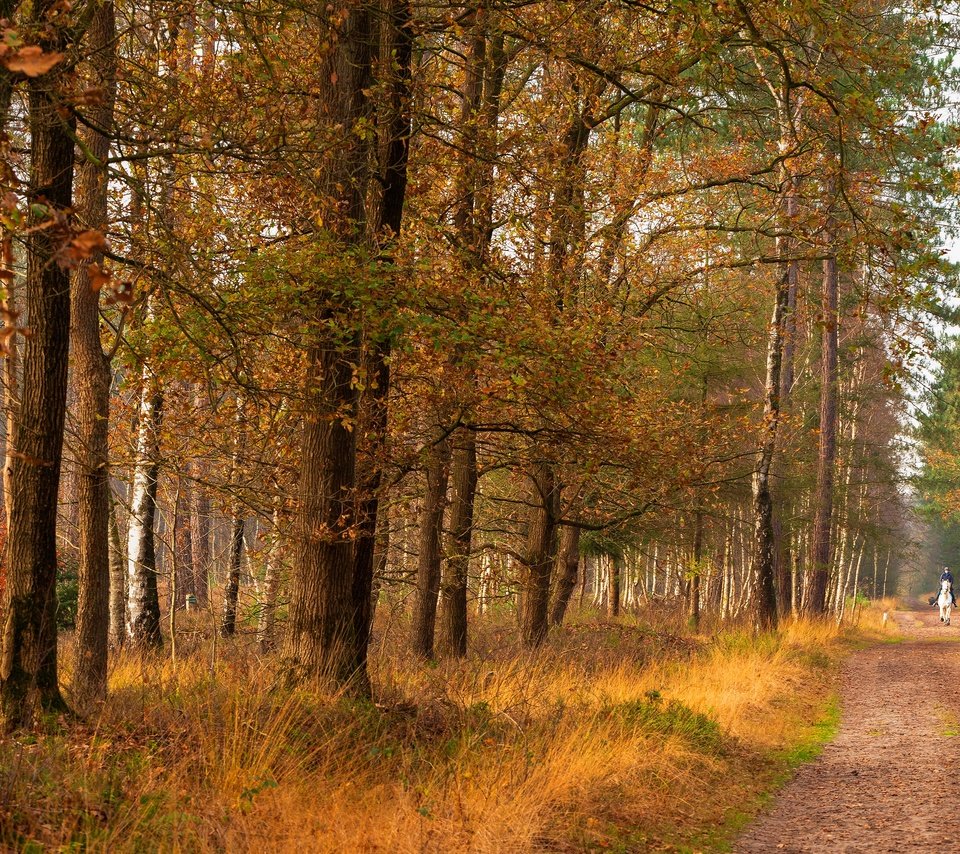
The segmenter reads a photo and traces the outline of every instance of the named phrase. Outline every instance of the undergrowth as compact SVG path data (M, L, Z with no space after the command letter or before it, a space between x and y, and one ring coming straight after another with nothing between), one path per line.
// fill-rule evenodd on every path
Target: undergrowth
M509 627L492 627L476 640L477 653L462 661L441 660L430 668L411 660L392 636L381 637L372 657L373 700L357 700L309 689L287 690L276 679L276 660L260 657L243 637L214 651L195 629L192 649L182 643L176 671L167 659L120 654L111 671L109 700L82 724L60 721L0 742L0 847L26 850L179 851L500 851L673 850L721 848L752 804L829 735L837 710L830 703L835 662L843 650L837 627L796 621L765 636L736 631L690 637L629 617L613 622L581 621L559 630L536 656L523 652L510 641Z

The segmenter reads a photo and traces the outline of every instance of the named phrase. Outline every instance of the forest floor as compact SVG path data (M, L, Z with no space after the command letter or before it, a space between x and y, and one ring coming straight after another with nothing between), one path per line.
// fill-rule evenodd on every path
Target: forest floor
M733 848L739 854L779 852L900 852L927 849L955 842L958 832L956 803L960 800L960 780L954 768L960 735L960 696L955 688L960 680L960 620L949 627L939 624L937 609L916 602L893 615L905 642L868 647L852 654L844 664L840 687L842 714L839 732L817 760L800 768L794 780L781 791L772 809L745 832Z

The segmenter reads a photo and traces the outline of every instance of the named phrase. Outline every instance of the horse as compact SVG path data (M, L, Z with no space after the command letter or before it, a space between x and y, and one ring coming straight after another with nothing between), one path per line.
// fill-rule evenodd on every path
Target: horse
M952 586L949 581L945 580L941 582L941 590L937 599L937 605L939 606L940 622L950 626L950 619L952 607Z

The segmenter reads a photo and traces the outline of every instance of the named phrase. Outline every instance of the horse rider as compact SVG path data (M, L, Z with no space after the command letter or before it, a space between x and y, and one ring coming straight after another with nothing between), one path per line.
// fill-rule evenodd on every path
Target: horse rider
M954 579L948 567L944 567L944 568L939 580L940 586L945 581L949 582L952 604L953 608L957 605L953 585Z

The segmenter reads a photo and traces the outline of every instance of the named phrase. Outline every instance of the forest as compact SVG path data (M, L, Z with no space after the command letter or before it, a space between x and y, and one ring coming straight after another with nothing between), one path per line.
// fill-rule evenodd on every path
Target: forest
M713 851L704 831L724 827L827 736L835 714L832 682L846 642L897 595L928 588L960 549L960 353L955 257L959 6L951 0L330 0L0 0L0 254L4 509L0 528L0 844L14 850Z

